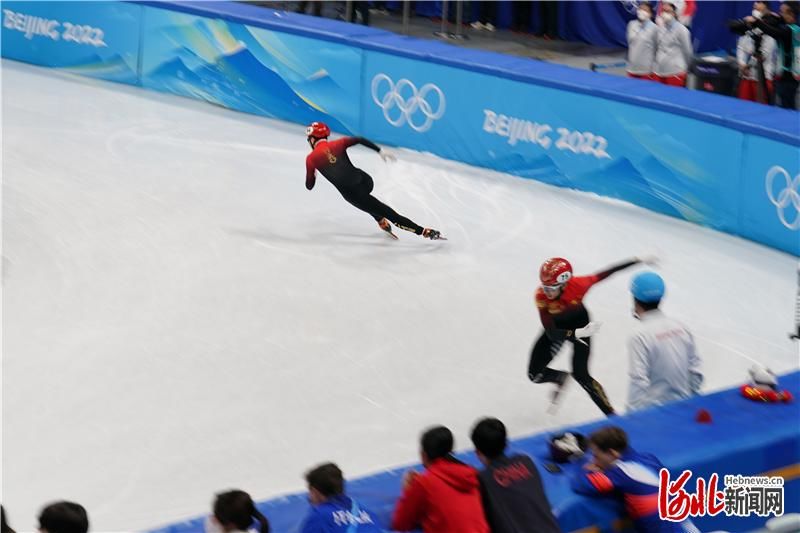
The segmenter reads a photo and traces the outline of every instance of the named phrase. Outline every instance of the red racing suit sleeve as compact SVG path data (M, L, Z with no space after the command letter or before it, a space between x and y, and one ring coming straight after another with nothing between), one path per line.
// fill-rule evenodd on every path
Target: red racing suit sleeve
M308 190L312 190L315 184L316 174L316 168L313 162L313 151L306 159L306 176L305 185Z

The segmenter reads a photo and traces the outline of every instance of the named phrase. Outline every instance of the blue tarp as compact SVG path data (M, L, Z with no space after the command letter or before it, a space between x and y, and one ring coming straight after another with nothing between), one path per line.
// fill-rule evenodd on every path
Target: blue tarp
M638 412L613 419L613 423L625 429L633 446L640 451L654 453L676 475L689 468L695 476L709 477L713 473L718 473L721 479L726 474L757 475L800 464L800 404L767 404L752 402L742 397L737 387L706 396ZM575 494L569 489L568 473L551 474L540 468L546 490L563 531L569 532L596 525L603 531L613 531L613 524L621 516L622 508L610 500L596 500ZM347 482L348 493L378 514L384 525L388 524L394 504L400 492L400 482L404 467ZM268 500L258 505L272 523L274 533L293 533L297 531L309 507L304 493ZM719 515L714 518L695 519L695 523L701 530L724 529L731 531L747 531L762 526L765 518L729 518ZM548 461L549 432L515 440L511 450L528 454L540 465ZM800 512L800 479L788 479L785 488L785 512ZM202 531L202 518L157 529L152 533L198 533ZM781 386L800 398L800 371L780 378ZM610 423L606 419L568 429L585 434ZM708 409L712 418L711 424L702 424L695 421L699 409ZM460 458L476 466L480 466L472 452L458 454ZM408 468L422 469L418 464ZM566 470L578 466L567 465Z

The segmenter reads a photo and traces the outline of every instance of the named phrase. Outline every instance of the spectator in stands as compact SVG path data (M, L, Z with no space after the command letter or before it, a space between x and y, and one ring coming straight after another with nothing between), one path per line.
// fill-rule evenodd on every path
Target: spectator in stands
M688 28L691 27L694 16L697 11L697 4L696 0L673 0L672 3L675 7L675 14L679 22ZM659 3L657 15L661 16L664 3Z
M780 8L780 17L766 16L759 18L752 16L744 18L748 24L757 28L776 40L778 52L778 69L775 89L779 106L788 109L797 109L796 98L800 76L800 57L795 57L800 49L800 27L798 23L798 14L800 10L797 2L782 2Z
M759 28L755 28L738 39L737 48L737 56L740 78L738 93L739 98L752 101L758 101L762 103L772 103L773 79L777 61L776 43L773 38L764 34ZM755 1L753 7L753 17L759 19L770 12L767 1ZM761 86L761 81L759 75L759 57L762 62L765 83L766 87ZM755 49L757 44L759 49Z
M697 532L689 520L679 523L660 520L658 510L659 472L663 465L651 454L641 454L629 447L627 434L621 428L610 426L597 430L589 436L589 444L592 454L592 461L585 464L582 470L571 474L571 485L574 491L591 496L606 496L618 498L623 503L636 531L642 533Z
M497 2L484 0L479 2L479 12L478 19L471 24L471 28L478 30L486 30L492 32L496 31L497 19Z
M414 471L408 471L403 478L401 496L395 507L391 529L398 531L411 531L421 526L424 533L489 533L482 505L477 470L456 459L452 454L453 448L453 436L450 430L442 426L436 426L422 434L420 456L426 472L421 474Z
M693 51L690 33L688 29L676 19L675 11L676 9L674 3L662 3L662 13L658 19L659 28L657 34L657 45L654 72L659 82L673 86L685 86L688 69L693 57Z
M48 505L43 508L38 518L39 524L39 531L42 533L87 533L89 526L89 522L86 510L79 504L67 501L60 501Z
M630 382L627 407L628 411L654 406L690 397L699 393L703 378L700 368L701 362L697 354L693 336L684 325L666 316L659 308L665 289L664 280L655 272L641 272L634 277L631 284L631 291L634 303L634 315L640 322L638 329L628 341Z
M627 29L628 52L627 65L627 73L629 77L652 80L656 51L658 32L658 28L652 20L652 5L648 2L642 2L637 8L637 19L629 22Z
M267 519L261 512L257 510L253 501L249 494L240 490L231 490L217 494L213 506L213 513L206 522L205 533L235 533L248 531L254 519L258 522L258 533L270 533L270 525Z
M538 470L529 456L519 454L506 456L507 436L505 425L497 418L483 418L472 430L471 439L476 449L476 455L485 468L479 473L484 509L492 533L527 533L533 531L540 533L559 533L560 529L553 515L550 504L545 493Z
M325 463L309 471L305 476L308 486L309 498L312 508L304 522L301 533L379 533L383 530L377 525L377 520L374 514L361 506L358 502L345 495L343 474L337 465L330 463Z
M310 1L299 1L296 11L297 13L306 14L306 11L309 4L312 6L312 15L317 17L321 16L321 12L323 5L323 0L314 0Z
M16 533L10 526L7 522L5 513L4 509L2 505L0 505L0 533Z

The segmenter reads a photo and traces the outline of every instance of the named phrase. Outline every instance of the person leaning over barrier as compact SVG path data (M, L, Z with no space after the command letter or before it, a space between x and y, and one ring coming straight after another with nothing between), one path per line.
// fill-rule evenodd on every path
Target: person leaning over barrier
M638 329L628 341L630 382L627 407L628 411L655 406L697 395L703 382L703 375L700 370L701 362L697 354L693 336L683 324L666 316L659 308L665 289L664 280L655 272L641 272L634 277L631 284L631 292L634 303L634 315L640 322Z
M642 2L637 9L637 19L628 22L627 33L628 50L627 59L627 75L632 78L654 80L653 70L655 60L658 32L658 27L652 20L652 6L647 2Z
M693 58L693 52L690 31L676 19L674 4L664 2L662 6L662 14L656 19L659 26L657 37L657 47L654 68L654 73L658 81L666 85L682 87L686 84L687 73Z
M674 522L660 519L658 510L659 472L663 466L655 456L636 452L628 445L628 437L622 428L611 426L599 429L590 435L589 444L591 451L591 460L585 463L580 471L572 472L570 476L571 488L578 493L591 496L604 496L616 498L624 502L626 513L633 522L634 528L638 533L700 533L690 521Z
M476 449L476 455L485 468L479 472L484 509L492 533L560 533L560 529L552 512L551 506L545 493L537 467L527 455L506 456L507 436L505 425L497 418L484 418L477 423L471 434L471 439Z
M307 473L305 477L309 492L309 500L312 507L302 526L301 533L379 533L383 531L377 524L377 520L374 514L363 507L356 501L345 494L343 473L335 463L325 463L314 468Z

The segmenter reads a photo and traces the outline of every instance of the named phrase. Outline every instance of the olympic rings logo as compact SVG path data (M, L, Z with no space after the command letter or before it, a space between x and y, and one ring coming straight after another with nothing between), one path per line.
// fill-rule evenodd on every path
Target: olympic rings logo
M796 175L793 180L789 173L782 167L776 165L770 168L767 173L765 182L766 192L770 201L776 208L778 216L783 225L792 230L796 230L800 229L800 174ZM783 185L783 189L779 192L775 193L775 178L779 175L783 177L783 182L778 184ZM794 211L794 215L793 220L789 220L786 215L786 211L790 206Z
M419 89L410 81L406 79L400 79L396 84L386 75L382 73L377 75L372 79L371 90L373 100L383 111L385 119L392 125L396 127L402 127L406 122L414 130L421 133L430 129L435 121L444 115L446 107L445 96L439 87L431 83L425 84ZM427 100L430 95L435 95L433 104ZM435 103L437 110L432 109ZM393 112L396 107L398 112Z

